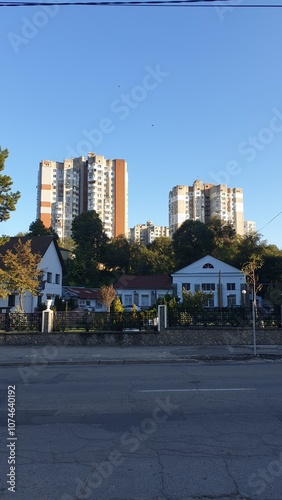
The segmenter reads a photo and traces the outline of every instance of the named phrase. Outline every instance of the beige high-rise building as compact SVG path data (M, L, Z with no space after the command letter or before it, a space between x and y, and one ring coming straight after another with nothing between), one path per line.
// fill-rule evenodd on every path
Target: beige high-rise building
M247 235L255 234L256 232L256 223L253 221L246 221L245 219L244 224L244 234Z
M169 194L169 233L171 237L186 219L198 220L204 223L211 217L217 216L222 220L231 223L237 234L244 235L243 200L243 190L240 188L229 188L224 184L216 185L209 183L204 183L200 180L196 180L192 186L188 186L180 185L173 187Z
M49 229L50 225L62 240L71 236L71 228L74 217L88 210L95 210L99 215L104 225L105 232L110 238L122 234L126 235L128 230L128 182L127 165L124 159L106 159L93 153L89 153L87 158L83 157L69 159L59 162L44 160L40 162L38 177L37 196L37 216Z
M128 236L131 241L141 243L147 245L153 242L156 238L161 237L169 237L169 230L168 226L158 226L154 225L150 220L145 224L138 224L131 228L129 230Z

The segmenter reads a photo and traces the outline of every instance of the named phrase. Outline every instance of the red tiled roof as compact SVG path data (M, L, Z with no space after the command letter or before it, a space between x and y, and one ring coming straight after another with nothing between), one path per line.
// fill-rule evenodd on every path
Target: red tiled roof
M96 300L100 298L100 290L91 288L76 287L70 286L64 286L64 290L72 292L76 294L77 298L78 298L82 300Z
M166 274L167 275L124 275L118 280L114 286L116 290L117 289L152 290L164 290L169 292L172 286L172 280L171 276Z

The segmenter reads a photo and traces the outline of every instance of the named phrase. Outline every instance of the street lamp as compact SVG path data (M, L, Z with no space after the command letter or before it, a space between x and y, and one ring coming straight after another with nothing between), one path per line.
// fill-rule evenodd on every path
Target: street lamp
M253 285L252 303L252 320L253 326L252 324L253 336L253 342L254 352L254 356L256 356L256 336L255 319L255 285Z
M245 289L242 290L243 300L243 304L246 309L246 293L247 293Z

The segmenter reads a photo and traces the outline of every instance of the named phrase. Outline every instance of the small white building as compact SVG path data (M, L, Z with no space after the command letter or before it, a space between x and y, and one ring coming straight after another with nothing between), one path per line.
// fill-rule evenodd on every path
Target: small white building
M173 283L175 294L182 300L182 290L190 291L193 295L196 291L200 291L212 294L212 297L208 299L207 306L212 307L228 307L245 305L246 295L241 292L246 289L246 278L242 271L219 260L209 255L208 255L172 274Z
M39 284L38 296L32 296L29 292L24 298L24 311L27 313L33 313L41 304L45 304L47 299L54 300L56 296L62 297L62 280L64 265L63 259L56 240L54 236L50 235L51 236L21 237L10 237L9 241L0 247L0 253L4 255L7 250L13 251L15 246L20 239L24 243L29 239L31 242L31 249L32 253L39 254L41 255L41 260L38 267L42 272L41 280ZM14 307L19 305L19 297L16 291L8 295L7 299L0 299L0 308Z
M62 299L67 302L72 298L76 303L78 308L87 309L94 312L104 312L107 310L105 304L103 304L101 296L100 289L96 288L92 288L69 286L63 286Z
M123 275L114 286L118 296L121 300L123 306L131 306L134 304L144 309L148 308L154 305L158 299L163 297L167 294L172 294L172 285L171 276L167 275Z

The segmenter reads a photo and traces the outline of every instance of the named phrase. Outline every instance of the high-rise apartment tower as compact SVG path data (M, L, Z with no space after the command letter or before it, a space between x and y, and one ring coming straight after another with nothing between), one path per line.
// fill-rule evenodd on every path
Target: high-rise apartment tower
M128 238L133 242L143 243L145 245L152 243L156 238L163 237L169 237L169 230L168 226L155 226L150 220L145 224L138 224L128 230Z
M204 223L211 217L218 217L223 221L231 223L237 234L244 235L243 198L243 190L240 188L229 188L224 184L216 185L208 183L203 184L201 180L196 180L192 186L177 185L169 192L169 231L171 238L174 233L186 219L198 220Z
M128 182L127 165L124 159L106 159L93 153L89 153L87 158L83 157L69 159L59 162L44 160L40 162L38 177L37 196L37 218L42 220L46 227L52 227L62 240L71 236L71 228L74 217L88 210L95 210L99 215L103 223L106 234L111 238L122 234L126 235L128 230Z

